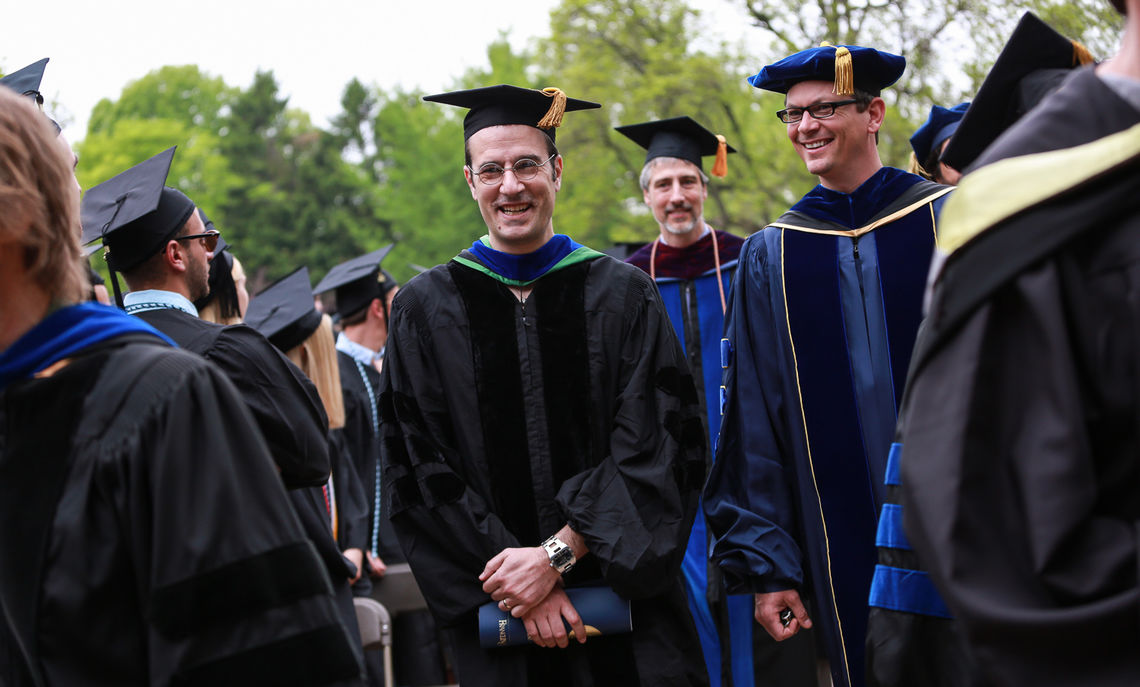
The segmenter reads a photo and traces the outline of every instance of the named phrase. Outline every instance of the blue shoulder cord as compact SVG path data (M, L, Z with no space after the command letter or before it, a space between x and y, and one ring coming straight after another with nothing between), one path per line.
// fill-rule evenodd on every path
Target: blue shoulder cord
M373 556L379 558L378 549L379 525L381 498L380 456L378 452L375 458L376 464L374 502L374 508L370 549ZM379 431L376 401L373 389L369 381L363 364L359 360L353 359L367 391L371 409L373 436L378 437Z

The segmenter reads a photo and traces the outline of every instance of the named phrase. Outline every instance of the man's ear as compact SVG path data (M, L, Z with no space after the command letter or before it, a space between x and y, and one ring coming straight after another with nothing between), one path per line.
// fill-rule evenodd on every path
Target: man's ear
M874 97L868 107L868 113L870 114L869 133L877 133L880 129L884 121L885 115L885 101L879 97Z
M182 244L178 241L174 240L169 240L164 248L163 258L168 267L176 272L185 272L188 268L188 257Z
M477 199L476 191L475 186L475 180L472 172L469 167L465 166L464 169L464 175L468 185L471 194L473 199Z

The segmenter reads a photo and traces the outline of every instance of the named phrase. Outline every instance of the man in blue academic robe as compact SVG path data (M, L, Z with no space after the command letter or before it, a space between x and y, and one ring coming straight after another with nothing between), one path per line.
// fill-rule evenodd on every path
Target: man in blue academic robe
M754 592L756 619L777 641L815 625L828 670L819 670L822 684L862 685L868 590L876 563L875 532L898 403L922 310L924 283L933 249L940 198L951 190L881 163L876 144L886 107L878 93L901 77L906 62L902 57L862 47L829 45L800 52L769 66L750 79L753 86L785 94L785 109L777 112L797 153L820 182L785 214L744 242L725 323L726 402L717 456L705 490L704 509L714 541L712 557L724 573L729 592Z
M670 320L685 351L686 358L696 380L710 445L714 445L720 427L721 339L728 296L743 239L729 233L713 229L704 219L703 206L708 194L708 177L701 166L703 156L716 155L710 174L725 176L728 153L736 152L724 141L688 116L617 127L615 129L648 151L639 179L643 197L659 226L660 236L638 250L627 261L648 273L656 282ZM762 648L754 658L752 603L750 595L726 595L720 571L708 561L708 535L704 517L698 512L689 539L682 568L689 605L695 621L711 683L748 687L780 675L779 685L799 684L788 670L775 667L779 657ZM754 639L770 649L771 641L763 632ZM801 656L800 665L808 666L811 660Z

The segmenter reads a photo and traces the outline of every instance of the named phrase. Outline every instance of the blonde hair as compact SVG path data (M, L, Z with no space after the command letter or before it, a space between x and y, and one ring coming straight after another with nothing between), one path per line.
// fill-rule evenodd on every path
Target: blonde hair
M28 277L57 303L70 304L84 301L90 288L86 263L80 248L79 190L72 168L72 160L65 158L62 142L44 114L36 109L29 100L5 88L0 88L0 209L0 240L17 242L23 246Z
M319 327L301 344L287 352L287 356L306 374L316 387L328 416L330 429L339 429L345 425L345 411L331 318L327 315L322 315Z

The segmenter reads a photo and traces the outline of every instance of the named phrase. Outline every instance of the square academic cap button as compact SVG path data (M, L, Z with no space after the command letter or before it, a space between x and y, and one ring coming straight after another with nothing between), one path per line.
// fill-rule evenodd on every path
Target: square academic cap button
M617 127L614 129L647 150L645 163L657 157L671 157L686 160L702 168L701 157L711 155L718 156L711 173L717 176L724 176L723 171L727 154L737 152L732 147L727 145L723 137L714 134L687 115L673 118Z
M81 205L81 216L84 245L101 237L108 248L108 264L115 272L128 270L157 252L185 223L194 209L194 203L178 190L164 186L176 148L172 147L92 188L85 193Z
M970 104L968 101L949 108L933 105L927 120L910 138L910 143L917 159L920 164L924 163L932 151L953 135Z
M32 96L40 104L44 103L40 92L40 87L45 68L50 58L44 58L38 61L0 78L0 83L21 95Z
M942 161L958 170L966 170L992 142L1061 82L1070 70L1094 60L1083 46L1064 37L1030 12L1025 12L986 77L942 156Z
M487 127L502 125L528 125L544 131L552 140L565 112L601 108L600 104L567 97L559 88L549 88L538 90L502 84L494 86L424 96L422 100L441 103L470 109L464 120L464 139L468 139L475 133Z
M280 350L286 352L303 343L319 326L322 315L315 309L307 267L301 267L275 282L251 299L245 317L245 323L257 330Z
M803 81L814 80L834 81L834 92L838 95L852 95L855 87L863 91L876 95L899 79L905 69L906 59L901 56L861 46L834 46L825 44L821 46L801 51L762 68L760 72L748 79L749 84L761 89L786 94L791 87Z
M337 313L342 317L349 316L369 303L375 298L381 297L397 285L394 279L381 268L381 262L394 246L390 244L384 247L340 264L331 269L311 293L316 295L335 289Z

